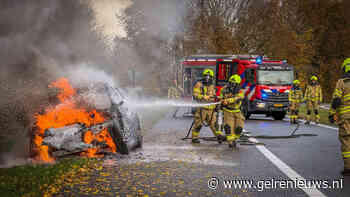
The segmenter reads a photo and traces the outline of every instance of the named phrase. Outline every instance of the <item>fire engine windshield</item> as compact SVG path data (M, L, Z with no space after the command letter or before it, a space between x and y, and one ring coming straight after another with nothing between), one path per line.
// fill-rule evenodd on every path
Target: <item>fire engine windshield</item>
M258 74L257 79L258 77L258 82L259 84L270 85L283 85L292 84L293 80L293 71L291 70L259 70L257 74Z

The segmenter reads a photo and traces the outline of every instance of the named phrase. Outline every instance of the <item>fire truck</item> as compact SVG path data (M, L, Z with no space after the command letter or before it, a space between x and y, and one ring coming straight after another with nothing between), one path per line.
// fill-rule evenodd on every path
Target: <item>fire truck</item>
M193 85L202 78L202 73L204 69L211 68L215 73L215 83L217 91L217 96L219 96L221 88L228 83L228 80L231 75L236 74L240 75L242 79L241 86L245 94L245 98L242 104L242 112L247 120L253 114L266 114L266 116L271 116L276 120L282 120L285 116L287 112L289 103L288 100L288 95L294 79L294 75L293 66L288 64L287 61L275 58L269 58L265 56L253 55L193 55L183 59L182 62L184 96L186 100L192 98Z

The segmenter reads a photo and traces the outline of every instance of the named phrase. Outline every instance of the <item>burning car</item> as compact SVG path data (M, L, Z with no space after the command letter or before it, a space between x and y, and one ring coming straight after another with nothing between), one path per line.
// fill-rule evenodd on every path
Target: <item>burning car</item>
M52 162L57 158L65 155L78 154L93 157L105 152L118 152L122 154L127 154L133 149L142 146L141 122L138 115L127 108L125 104L126 100L119 88L112 87L104 83L96 83L88 86L75 89L69 83L67 79L63 78L53 83L49 87L58 89L57 101L54 105L46 108L43 113L36 114L36 123L33 133L31 151L33 153L34 159L46 162Z

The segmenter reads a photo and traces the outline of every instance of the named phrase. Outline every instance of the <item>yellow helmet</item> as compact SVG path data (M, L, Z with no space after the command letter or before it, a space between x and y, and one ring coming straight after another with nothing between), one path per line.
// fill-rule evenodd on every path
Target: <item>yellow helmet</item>
M345 73L346 72L350 71L350 58L346 58L343 63L341 67L342 71L343 69Z
M313 80L318 81L318 78L315 76L313 76L309 79L312 81Z
M239 75L236 74L232 75L229 79L229 83L233 83L240 84L241 82L241 77Z
M293 84L299 85L300 83L300 81L299 80L295 80L294 79Z
M213 70L209 69L205 69L202 74L203 76L208 75L211 77L214 77L214 74Z

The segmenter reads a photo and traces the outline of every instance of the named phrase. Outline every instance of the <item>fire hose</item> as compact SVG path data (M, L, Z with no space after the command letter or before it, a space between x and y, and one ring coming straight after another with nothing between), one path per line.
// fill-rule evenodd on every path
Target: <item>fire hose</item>
M317 136L317 134L295 134L298 129L299 131L300 125L298 121L297 124L296 128L292 131L290 135L280 135L282 136L274 135L262 135L248 136L250 137L264 139L280 139L297 138L303 136L310 137Z
M192 137L190 138L189 136L191 132L193 126L195 122L195 120L193 120L189 129L185 137L181 139L183 140L192 139ZM220 102L216 102L212 103L207 103L203 105L200 106L214 105L222 103ZM214 113L213 112L210 119L210 123L211 121ZM208 124L204 124L205 128L206 127L210 126ZM198 139L208 139L208 138L208 137L207 137L203 138L204 137ZM202 120L202 113L200 113L201 118ZM210 137L209 138L216 138L215 139L217 138L215 137Z
M249 142L249 138L269 139L286 139L302 137L302 136L306 137L310 137L317 136L317 134L306 134L308 133L302 134L294 134L299 130L300 126L299 122L298 121L296 126L289 135L280 135L282 136L274 135L248 135L242 134L238 141L236 142L242 145L265 145L262 143L258 143L250 141ZM194 124L194 119L186 135L182 140L192 139L192 137L189 137L190 134L193 126ZM217 138L218 137L200 137L197 139L201 139L207 141L218 141ZM217 115L218 116L217 120L220 120L220 115L223 116L220 113L220 109ZM218 123L218 125L220 129L220 125Z
M221 131L223 130L223 113L222 109L221 102L214 103L219 105L216 107L217 115L217 122L218 130ZM243 134L241 137L236 143L238 143L241 145L265 145L265 144L258 142L253 142L248 139L249 138L244 138ZM194 139L191 137L189 137L190 134L195 121L194 119L185 137L181 139L183 140ZM199 139L207 141L217 141L220 143L222 142L217 140L217 137L200 137L196 139ZM203 126L207 126L209 125L205 125ZM212 115L213 117L213 114ZM212 117L211 118L212 120Z

